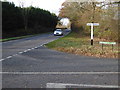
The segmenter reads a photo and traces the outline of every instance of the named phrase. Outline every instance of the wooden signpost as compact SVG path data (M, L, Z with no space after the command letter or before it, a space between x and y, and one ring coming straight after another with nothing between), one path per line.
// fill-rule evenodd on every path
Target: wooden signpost
M91 45L93 45L93 37L94 33L93 35L94 27L95 26L99 26L99 23L87 23L87 26L91 26Z

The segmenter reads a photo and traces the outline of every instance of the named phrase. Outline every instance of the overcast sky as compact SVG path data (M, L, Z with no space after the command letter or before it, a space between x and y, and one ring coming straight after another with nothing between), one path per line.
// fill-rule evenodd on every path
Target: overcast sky
M28 6L32 5L32 6L41 8L46 10L50 10L49 11L58 15L59 14L59 10L60 10L62 3L66 0L8 0L6 1L15 2L13 3L17 6L20 6L20 3L23 2L24 2L24 6Z

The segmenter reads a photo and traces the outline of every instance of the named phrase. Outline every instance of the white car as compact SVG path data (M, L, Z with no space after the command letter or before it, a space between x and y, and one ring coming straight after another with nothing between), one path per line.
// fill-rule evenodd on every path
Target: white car
M54 36L60 36L58 35L62 36L63 35L63 31L60 29L56 29L54 32Z

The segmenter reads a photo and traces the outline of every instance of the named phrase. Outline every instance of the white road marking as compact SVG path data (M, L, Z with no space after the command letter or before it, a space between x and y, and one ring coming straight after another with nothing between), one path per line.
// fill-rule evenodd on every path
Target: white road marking
M52 40L48 42L36 47L29 49L25 50L22 52L18 52L18 54L15 54L11 56L5 57L7 58L0 59L0 61L5 61L3 60L9 59L20 54L25 53L29 51L33 50L45 45L46 44L55 40ZM13 41L9 41L5 43L11 42ZM30 39L29 41L31 41Z
M31 50L34 50L36 48L31 48Z
M25 50L24 53L28 51L26 50Z
M13 57L17 55L12 55Z
M41 45L39 46L41 46L45 45L43 44Z
M67 88L67 85L70 89L72 85L74 88L77 87L82 87L80 88L84 87L89 88L87 87L92 88L120 88L120 86L112 85L96 85L82 84L70 84L66 83L68 84L58 83L47 83L46 86L46 88Z
M0 61L3 61L5 59L0 59Z
M19 54L22 54L24 52L19 52Z
M35 49L33 48L29 49L28 49L22 52L17 52L19 53L17 54L16 54L9 56L5 58L1 59L0 60L1 61L12 58L13 57L18 55L19 54L21 54L29 51Z
M32 49L27 49L27 51L30 51Z
M39 47L35 47L35 49L37 48Z
M33 50L39 47L42 47L40 46L32 48L22 51L24 52L18 52L18 54L16 54L9 56L5 58L0 59L0 61L5 61L3 60L9 59L20 54Z
M5 57L8 59L12 58L14 56L7 56L9 57Z
M17 55L19 54L15 54L15 56Z
M116 75L120 74L120 72L0 72L0 74L19 74L24 75L25 74L29 74L38 75L36 74L40 75L38 74L49 75L101 75L105 74L106 75L111 74L111 75L115 74L113 75L117 74Z

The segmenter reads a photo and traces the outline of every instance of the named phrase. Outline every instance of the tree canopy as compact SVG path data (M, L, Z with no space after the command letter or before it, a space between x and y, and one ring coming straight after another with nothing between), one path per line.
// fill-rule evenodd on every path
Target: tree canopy
M2 22L3 26L2 24L3 29L2 27L3 33L3 38L15 36L18 36L30 34L37 34L39 33L52 31L52 29L54 29L57 23L58 19L58 17L54 14L49 12L49 11L34 7L30 6L31 7L18 7L14 5L16 4L9 2L2 2ZM52 28L50 29L44 29L46 28Z
M73 31L80 32L78 33L84 32L84 34L89 35L90 31L89 32L90 28L85 24L89 23L94 22L101 24L100 25L99 27L95 27L95 31L94 29L95 35L96 37L103 38L109 40L113 40L117 41L118 39L118 22L119 20L117 12L118 14L118 3L120 2L116 2L113 0L110 2L96 2L98 1L94 2L67 2L67 0L62 4L62 7L60 11L59 17L64 17L65 19L65 17L69 18L72 24L71 26L72 26Z

